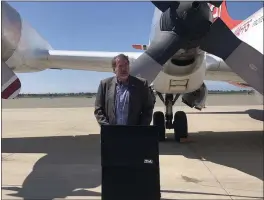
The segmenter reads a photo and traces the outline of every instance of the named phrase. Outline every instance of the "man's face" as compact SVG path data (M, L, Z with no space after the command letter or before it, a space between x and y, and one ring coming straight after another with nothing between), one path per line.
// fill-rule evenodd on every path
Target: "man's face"
M114 70L117 77L120 81L126 81L128 79L129 73L129 66L128 61L123 58L116 58L116 65L115 70Z

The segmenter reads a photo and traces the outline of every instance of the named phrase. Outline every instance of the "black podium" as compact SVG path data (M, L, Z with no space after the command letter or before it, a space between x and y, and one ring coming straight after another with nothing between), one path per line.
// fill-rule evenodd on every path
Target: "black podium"
M160 183L159 160L159 136L157 128L154 126L121 126L107 125L101 127L101 154L102 176L102 200L160 200Z

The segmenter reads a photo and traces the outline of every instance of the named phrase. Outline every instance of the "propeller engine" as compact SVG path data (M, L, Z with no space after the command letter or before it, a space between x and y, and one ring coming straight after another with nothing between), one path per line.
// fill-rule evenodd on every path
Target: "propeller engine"
M2 6L2 30L1 45L2 49L1 56L1 69L2 73L1 86L1 95L3 99L7 99L12 98L18 95L21 89L21 83L19 79L15 74L13 71L6 63L12 56L15 52L16 48L18 47L21 36L21 29L22 25L20 15L10 6L5 2L1 2Z
M210 29L213 20L211 11L208 4L204 2L196 2L198 1L190 2L158 2L154 1L153 4L159 9L163 12L160 21L160 29L153 39L148 48L139 58L132 63L131 70L131 74L135 76L141 76L147 79L150 84L154 80L157 75L162 69L164 64L177 52L181 49L187 50L189 49L193 49L199 46L203 38Z
M214 55L223 59L226 64L246 82L263 95L263 54L254 48L239 39L219 17L213 22L211 12L208 3L217 7L221 5L223 1L200 1L186 2L151 1L162 13L160 20L160 29L151 42L147 50L132 63L131 74L135 76L141 76L147 79L150 84L153 81L162 69L164 64L181 49L187 50L197 47L204 51Z

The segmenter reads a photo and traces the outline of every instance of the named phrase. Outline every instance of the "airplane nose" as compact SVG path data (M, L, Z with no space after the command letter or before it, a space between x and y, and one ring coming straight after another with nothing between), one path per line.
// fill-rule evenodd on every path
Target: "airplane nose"
M2 48L1 57L2 55L1 61L5 62L12 56L17 47L20 40L21 34L22 23L21 22L21 18L18 12L14 9L7 3L2 1L1 3L2 5L2 20L1 18L2 24L2 36L1 38Z

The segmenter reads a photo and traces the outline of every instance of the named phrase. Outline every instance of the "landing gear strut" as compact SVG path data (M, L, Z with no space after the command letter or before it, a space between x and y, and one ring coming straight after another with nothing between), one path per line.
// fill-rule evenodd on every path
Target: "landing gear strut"
M156 111L153 116L153 125L156 125L159 129L160 137L160 141L164 141L166 138L166 129L174 129L174 139L179 142L181 138L187 138L188 136L188 126L187 117L184 111L178 111L174 114L174 118L173 115L173 107L178 98L179 98L180 94L175 95L171 94L166 94L165 96L165 100L162 94L157 92L157 94L166 107L165 116L164 113L160 111Z

